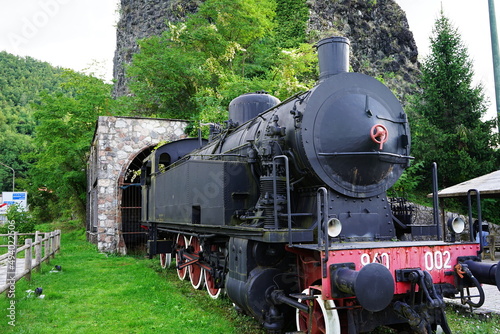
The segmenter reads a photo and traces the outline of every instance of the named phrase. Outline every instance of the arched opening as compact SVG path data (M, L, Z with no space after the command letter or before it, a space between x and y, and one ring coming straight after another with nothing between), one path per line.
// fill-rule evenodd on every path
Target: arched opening
M148 235L148 231L140 224L141 214L141 206L142 194L140 180L140 172L143 164L143 160L150 155L155 146L151 146L138 153L125 170L124 176L119 179L119 215L121 219L121 232L120 230L121 238L120 243L125 243L118 246L119 248L126 249L126 253L140 252L144 252L146 246Z
M162 172L169 168L168 167L171 163L171 158L170 154L166 153L162 153L160 156L157 169L155 170Z

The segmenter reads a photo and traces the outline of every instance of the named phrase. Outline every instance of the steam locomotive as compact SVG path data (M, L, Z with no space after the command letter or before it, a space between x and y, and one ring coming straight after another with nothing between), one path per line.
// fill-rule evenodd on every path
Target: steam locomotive
M195 289L206 288L212 299L226 294L237 308L255 318L272 334L291 330L301 333L363 333L382 325L416 333L432 333L440 326L445 333L452 333L446 321L444 298L458 298L472 306L480 306L484 301L483 283L495 285L500 289L500 264L483 264L479 256L483 246L475 242L456 242L454 237L464 230L464 222L456 219L450 223L451 240L441 237L438 220L424 228L407 225L392 212L386 193L410 164L410 134L407 118L399 102L387 87L374 78L359 73L349 73L349 41L341 36L323 39L317 44L320 72L319 83L310 90L291 97L283 102L263 92L245 94L233 100L229 107L229 120L224 128L213 126L209 141L192 137L168 143L155 150L144 162L141 172L142 196L142 222L149 230L148 248L150 256L158 254L165 268L175 256L177 273L180 279L189 279ZM401 241L403 236L434 235L434 241ZM471 294L469 288L477 288L478 295Z

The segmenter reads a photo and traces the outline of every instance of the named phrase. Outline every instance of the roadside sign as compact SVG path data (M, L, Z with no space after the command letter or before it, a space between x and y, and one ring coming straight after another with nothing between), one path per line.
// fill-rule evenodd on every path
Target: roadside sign
M26 211L27 209L27 192L2 192L2 203L0 203L0 214L4 214L5 215L9 206L15 204L19 204L20 208Z

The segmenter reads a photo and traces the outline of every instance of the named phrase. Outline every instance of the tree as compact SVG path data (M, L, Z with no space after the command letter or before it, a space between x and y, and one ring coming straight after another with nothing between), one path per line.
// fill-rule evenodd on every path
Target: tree
M484 122L480 119L486 112L486 102L482 85L473 85L473 67L466 48L461 40L459 32L452 25L442 11L440 17L436 20L431 39L431 54L423 61L421 83L422 93L414 98L409 114L411 119L413 143L413 153L417 159L424 162L427 167L434 161L438 163L440 174L440 187L449 186L494 170L498 167L498 153L494 148L497 142L497 138L492 131L495 125L494 120Z
M306 33L307 23L309 19L309 9L305 0L276 0L277 4L276 11L276 25L275 29L276 33L277 44L282 47L287 48L294 48L301 44L306 42Z
M23 189L23 180L29 167L29 162L22 157L33 150L32 137L35 125L32 105L40 102L39 93L44 90L53 91L58 87L61 70L53 67L48 64L29 57L19 57L0 51L0 161L15 170L16 182L16 189ZM9 169L0 165L0 190L8 191L12 190L13 172Z
M136 110L139 114L188 119L204 122L222 121L227 118L227 106L234 97L250 91L265 90L276 96L283 98L306 88L313 82L311 73L315 73L315 59L312 46L298 45L295 49L285 52L277 46L274 36L275 1L268 0L206 0L199 8L198 12L192 15L185 22L174 24L169 22L169 29L162 36L152 37L139 42L140 52L134 56L132 64L127 70ZM290 65L302 63L307 64L295 67Z
M36 106L35 116L38 123L35 129L35 136L36 152L29 156L34 162L30 170L31 193L38 207L47 207L52 204L42 200L56 201L58 205L50 207L59 209L55 216L72 212L80 218L85 217L86 183L86 162L95 127L95 123L99 115L111 115L114 102L111 97L112 86L94 77L68 70L63 75L64 81L60 86L61 90L53 94L43 93L41 97L41 103Z

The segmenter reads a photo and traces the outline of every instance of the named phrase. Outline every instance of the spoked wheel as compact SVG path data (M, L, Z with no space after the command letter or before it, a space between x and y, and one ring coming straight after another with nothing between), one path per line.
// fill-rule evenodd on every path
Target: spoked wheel
M186 249L188 242L187 244L187 239L182 234L178 234L176 239L176 243L177 245L179 250L182 249ZM188 271L186 267L185 267L181 269L177 269L177 274L180 280L185 280L188 278L187 273ZM176 252L176 264L178 267L181 263L181 258L178 252Z
M196 289L202 289L204 285L205 280L204 271L197 262L188 267L189 276L192 286ZM193 253L197 255L201 252L201 247L200 242L198 238L193 235L190 239L189 244L192 249Z
M171 253L160 253L159 256L160 260L160 264L163 269L170 267L172 258Z
M217 299L221 296L223 289L221 288L217 288L216 285L216 280L208 270L204 270L205 274L206 287L209 295L212 299ZM212 251L217 250L217 246L212 246Z
M341 329L340 322L337 310L335 308L335 303L331 300L322 300L320 295L319 297L309 301L299 299L299 302L304 304L313 303L312 308L312 312L308 313L297 309L296 314L296 318L297 330L303 332L313 334L327 333L330 334L341 334ZM310 289L305 289L302 294L311 295ZM313 289L314 294L321 292L319 290Z

